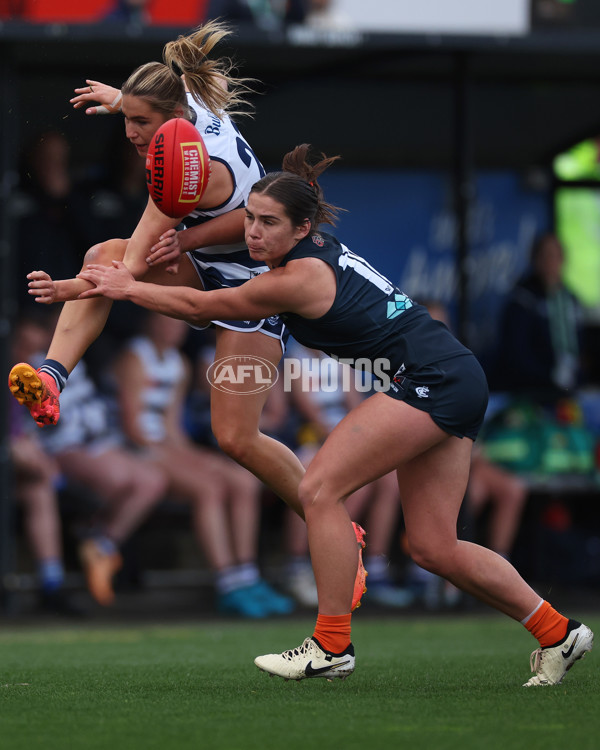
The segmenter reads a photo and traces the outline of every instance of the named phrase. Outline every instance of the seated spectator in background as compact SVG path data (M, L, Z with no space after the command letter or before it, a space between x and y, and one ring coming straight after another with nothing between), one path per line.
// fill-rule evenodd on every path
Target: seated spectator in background
M519 529L528 493L526 484L520 477L488 460L479 446L474 445L466 501L467 512L476 521L487 507L491 508L485 545L506 559L510 559Z
M294 607L292 600L278 593L261 577L257 562L262 484L249 472L222 454L193 443L184 430L184 404L190 388L190 364L180 351L189 328L185 322L148 312L143 334L133 339L117 360L114 371L123 428L129 442L168 477L170 495L190 504L195 536L214 575L219 611L254 618L290 613Z
M537 402L554 403L577 387L582 377L581 356L582 310L577 298L566 287L562 279L564 253L561 243L553 233L547 233L538 238L531 249L530 270L514 288L507 301L501 322L499 345L497 352L497 371L492 388L524 396Z
M79 556L90 592L96 601L104 607L114 604L113 578L122 566L121 548L142 524L165 496L168 484L165 474L144 457L136 455L125 447L122 435L111 424L108 405L87 373L83 359L75 368L63 393L61 404L61 418L56 426L40 432L40 438L46 448L56 459L63 475L69 482L85 488L100 501L100 507L85 529L80 530Z
M289 23L302 23L307 15L308 0L209 0L206 19L221 19L228 22L253 24L259 28L267 30L277 29Z
M23 508L24 531L37 566L37 573L40 589L40 606L44 611L67 616L80 616L84 611L66 595L63 587L65 574L63 556L62 526L57 488L60 477L59 467L40 445L37 435L32 433L30 420L26 419L27 411L11 398L9 415L10 423L10 436L9 445L16 499L20 502ZM33 318L23 318L17 324L14 332L13 355L16 359L28 359L45 344L45 327Z
M79 555L90 593L99 604L109 607L114 601L113 578L122 565L122 559L119 549L139 527L166 493L167 481L160 469L125 448L123 437L111 424L108 405L87 373L83 360L75 369L63 394L64 404L58 424L49 429L37 432L38 438L46 452L54 458L65 480L75 486L81 487L100 502L100 508L94 518L90 518L85 529L80 530ZM45 327L37 356L42 358L56 319L51 316Z

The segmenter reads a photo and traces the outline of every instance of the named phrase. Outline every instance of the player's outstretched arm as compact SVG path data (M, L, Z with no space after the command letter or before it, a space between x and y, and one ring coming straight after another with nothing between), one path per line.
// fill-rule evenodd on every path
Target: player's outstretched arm
M76 96L69 100L75 109L80 108L94 102L98 102L98 106L88 106L85 111L86 115L107 114L113 114L118 113L121 109L122 94L120 90L97 81L86 78L86 86L74 89Z
M325 262L315 258L294 260L288 266L271 270L249 280L240 286L210 291L203 291L187 287L171 287L137 281L122 262L113 261L111 267L95 264L88 264L77 276L94 284L96 288L83 293L79 299L85 299L96 296L104 296L114 300L127 300L153 311L197 325L203 324L214 319L260 319L286 311L293 312L305 317L316 318L325 314L333 302L336 292L336 282L330 268Z

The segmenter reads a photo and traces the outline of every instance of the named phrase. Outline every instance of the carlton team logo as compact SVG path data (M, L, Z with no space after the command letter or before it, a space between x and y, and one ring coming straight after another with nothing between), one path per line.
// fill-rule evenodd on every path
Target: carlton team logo
M268 390L275 385L279 377L279 372L276 366L268 360L261 357L249 355L245 356L239 355L234 355L215 360L208 369L206 375L208 382L215 388L223 392L241 394L253 394Z

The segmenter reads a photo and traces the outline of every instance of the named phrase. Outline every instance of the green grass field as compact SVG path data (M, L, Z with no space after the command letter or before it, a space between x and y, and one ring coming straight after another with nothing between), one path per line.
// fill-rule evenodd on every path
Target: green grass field
M464 616L361 620L360 613L354 619L353 639L357 654L357 671L346 681L307 680L297 683L268 677L253 666L254 655L296 646L312 631L312 619L262 623L217 622L188 625L3 630L0 635L0 749L79 750L180 750L255 750L420 748L557 749L596 750L600 745L600 651L577 663L560 687L529 689L520 687L529 675L529 654L536 642L517 624L499 616ZM600 618L596 615L583 618L599 634Z

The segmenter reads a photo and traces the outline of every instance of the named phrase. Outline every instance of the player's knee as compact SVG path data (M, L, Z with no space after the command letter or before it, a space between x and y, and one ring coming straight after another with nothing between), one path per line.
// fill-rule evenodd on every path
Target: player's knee
M432 544L427 541L413 540L408 538L408 548L411 559L420 567L432 573L442 576L447 573L448 563L446 551L438 546Z
M307 472L300 482L298 493L299 501L304 511L305 517L331 503L335 503L336 499L334 495L326 489L322 480L317 476Z
M252 448L253 440L243 432L237 430L230 424L226 425L213 425L213 433L221 450L227 455L239 463L244 466L248 465Z
M126 249L127 241L122 239L112 239L97 244L89 248L86 253L84 259L84 265L91 264L109 265L114 260L122 260Z

